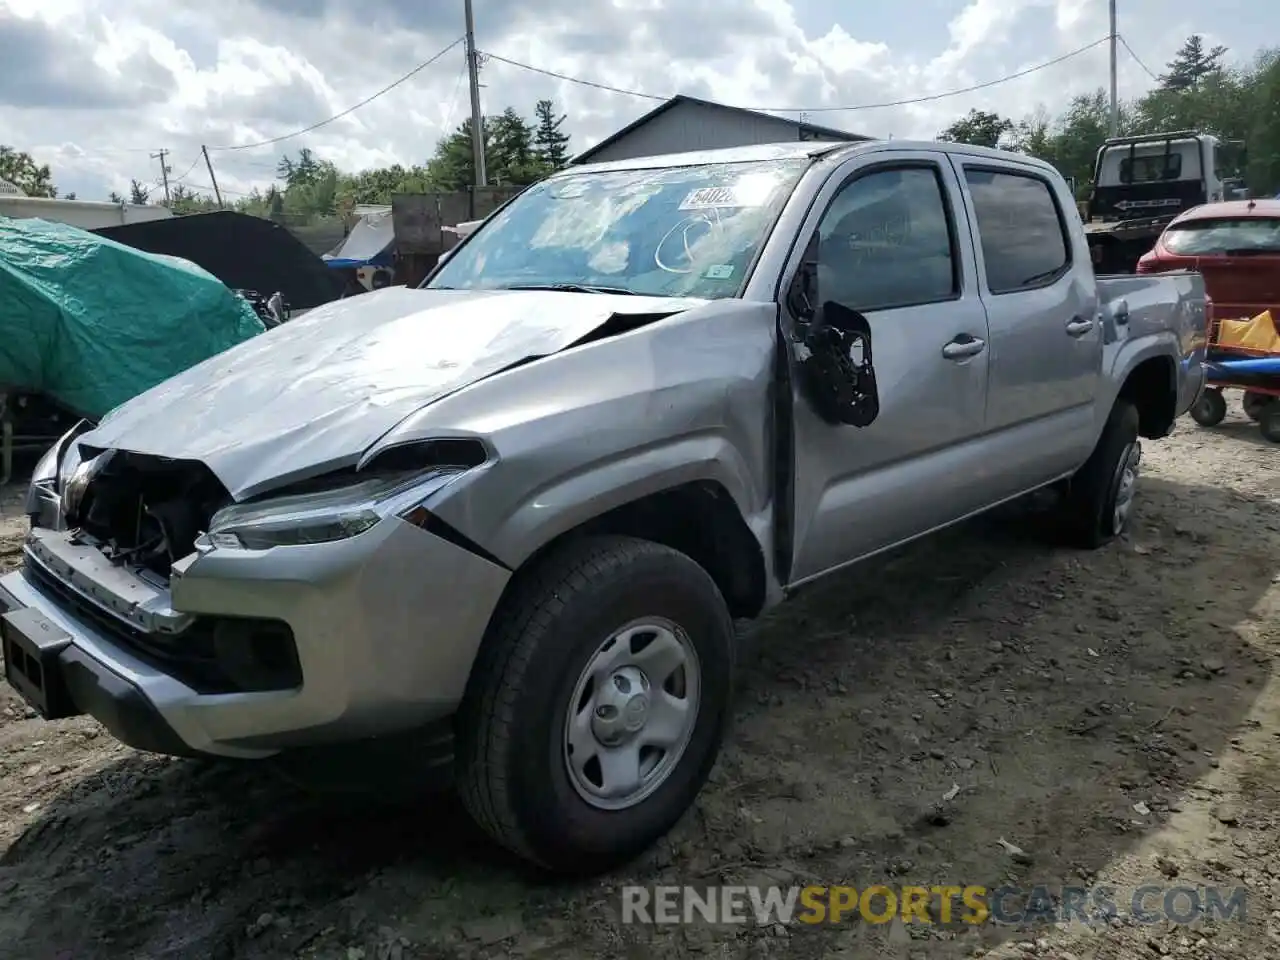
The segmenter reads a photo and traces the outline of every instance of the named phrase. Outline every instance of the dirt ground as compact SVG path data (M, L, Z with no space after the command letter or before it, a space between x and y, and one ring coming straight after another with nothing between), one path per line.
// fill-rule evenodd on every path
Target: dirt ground
M803 957L1275 957L1280 951L1280 450L1264 442L1238 411L1213 431L1183 420L1172 439L1146 445L1139 511L1130 539L1093 554L1049 548L1016 516L978 521L823 583L750 630L735 732L695 811L650 855L620 874L587 884L548 884L490 847L447 796L393 811L303 797L252 769L149 757L119 746L86 718L45 725L0 684L0 937L0 956L18 958L414 958ZM1120 920L1099 928L839 926L623 926L619 921L622 884L872 884L1164 884L1247 886L1246 920L1146 925ZM4 491L0 567L18 563L18 490Z

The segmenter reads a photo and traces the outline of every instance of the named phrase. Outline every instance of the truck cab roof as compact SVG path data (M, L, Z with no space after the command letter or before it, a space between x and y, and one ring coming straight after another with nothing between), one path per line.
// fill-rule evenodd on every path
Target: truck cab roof
M647 156L571 166L552 176L561 177L583 172L600 172L634 170L805 158L817 160L840 161L852 156L887 151L922 151L969 156L1005 163L1012 162L1034 167L1054 176L1060 175L1052 165L1036 158L1007 151L966 144L941 141L883 139L848 142L800 142L790 141Z

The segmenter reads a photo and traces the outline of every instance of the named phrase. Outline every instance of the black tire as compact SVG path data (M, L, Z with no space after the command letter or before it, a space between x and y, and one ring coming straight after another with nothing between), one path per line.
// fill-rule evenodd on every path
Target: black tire
M692 805L716 761L731 713L734 663L734 628L722 595L707 572L684 554L652 542L622 537L592 537L565 544L522 573L495 614L478 657L457 720L457 781L462 800L475 821L499 843L531 862L555 873L594 875L630 861L667 833ZM640 618L659 616L679 626L697 654L700 678L699 710L684 753L658 790L625 811L604 811L585 802L570 781L563 753L564 720L577 680L599 645L625 625Z
M1141 454L1138 411L1132 404L1123 399L1117 401L1110 414L1101 436L1091 456L1071 479L1062 509L1063 532L1068 542L1089 549L1099 549L1124 532L1130 515L1127 511L1122 518L1117 518L1117 503L1124 475L1122 466L1130 461L1135 478Z
M1225 419L1227 412L1227 405L1221 389L1205 389L1189 411L1192 418L1200 425L1204 427L1212 427L1218 425Z
M1274 399L1261 412L1258 419L1260 432L1264 438L1273 443L1280 443L1280 399Z
M1274 398L1269 395L1246 390L1242 398L1242 405L1244 412L1249 419L1255 422L1260 422L1264 411Z

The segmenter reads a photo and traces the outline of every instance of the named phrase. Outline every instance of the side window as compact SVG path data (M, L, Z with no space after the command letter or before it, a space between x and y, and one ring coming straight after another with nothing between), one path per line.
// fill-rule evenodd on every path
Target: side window
M874 171L849 182L836 194L818 226L818 285L820 297L861 311L924 304L953 298L959 290L952 230L938 172L933 167L906 167Z
M1072 261L1064 219L1048 183L1038 177L1014 173L965 168L965 176L972 198L982 248L988 287L992 294L1006 294L1051 283L1064 274Z

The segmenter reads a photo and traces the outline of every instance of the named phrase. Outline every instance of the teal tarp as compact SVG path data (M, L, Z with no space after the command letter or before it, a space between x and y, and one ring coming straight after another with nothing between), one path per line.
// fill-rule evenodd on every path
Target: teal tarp
M264 331L264 326L250 305L215 277L186 260L140 251L68 225L36 219L0 218L0 390L43 393L77 415L97 420L116 406L192 366Z

